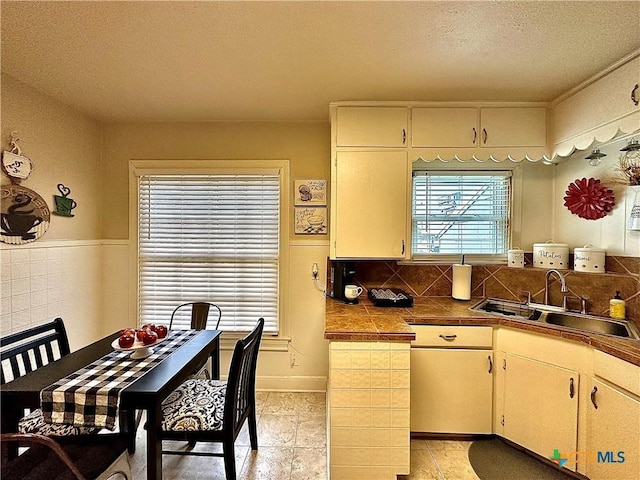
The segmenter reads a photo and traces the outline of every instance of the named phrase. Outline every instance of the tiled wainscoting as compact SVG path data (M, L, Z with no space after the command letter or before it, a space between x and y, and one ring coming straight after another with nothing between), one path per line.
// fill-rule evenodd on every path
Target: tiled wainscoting
M377 342L348 342L336 341L330 343L330 367L328 395L330 439L330 476L333 480L363 478L371 479L394 478L398 474L407 474L409 470L410 455L409 446L409 421L410 385L409 370L410 356L409 343Z
M61 316L65 322L72 350L94 341L101 336L101 328L99 322L101 305L102 269L102 244L97 241L48 242L40 241L32 244L10 247L3 246L0 250L1 290L0 308L1 316L1 335L22 330L29 327L45 323Z
M609 313L609 301L618 290L626 301L627 318L633 321L640 327L640 257L606 256L606 273L586 273L563 269L570 295L586 297L588 313L607 317ZM356 282L366 288L379 287L400 288L417 297L451 296L452 265L400 265L393 261L382 261L370 262L364 261L356 263ZM525 300L524 291L530 291L535 302L543 302L546 269L532 267L530 254L526 268L509 268L503 265L474 265L472 269L472 297L494 297L515 300ZM559 306L562 302L560 288L551 288L551 303ZM580 304L575 301L569 305L573 308L579 308ZM552 276L553 283L558 281Z

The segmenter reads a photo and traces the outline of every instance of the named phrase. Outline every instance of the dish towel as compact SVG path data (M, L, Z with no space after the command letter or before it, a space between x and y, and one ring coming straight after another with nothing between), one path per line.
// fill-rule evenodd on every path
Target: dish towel
M130 359L131 351L113 351L83 368L43 389L41 393L41 406L45 422L67 424L78 426L105 428L111 430L115 428L121 391L156 366L165 358L193 338L199 332L194 330L177 330L169 332L166 340L153 346L154 353L145 359Z

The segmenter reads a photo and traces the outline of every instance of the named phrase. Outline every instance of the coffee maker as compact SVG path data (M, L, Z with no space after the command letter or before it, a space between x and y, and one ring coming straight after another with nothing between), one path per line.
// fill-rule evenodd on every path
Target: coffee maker
M356 271L355 268L355 262L344 262L339 261L331 263L330 288L330 295L334 298L349 304L358 304L358 298L352 299L347 299L345 295L345 286L349 284L353 284Z

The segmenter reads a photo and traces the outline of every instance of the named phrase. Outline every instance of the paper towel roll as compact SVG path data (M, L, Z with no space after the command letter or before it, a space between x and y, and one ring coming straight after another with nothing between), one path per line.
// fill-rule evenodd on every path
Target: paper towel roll
M460 300L469 300L471 297L471 277L472 269L471 265L463 264L454 264L452 267L452 298Z

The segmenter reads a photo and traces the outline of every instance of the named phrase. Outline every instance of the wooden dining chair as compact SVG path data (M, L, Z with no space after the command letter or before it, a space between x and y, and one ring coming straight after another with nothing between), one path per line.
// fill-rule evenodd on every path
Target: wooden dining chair
M162 406L163 419L161 436L163 440L187 440L192 447L197 441L222 443L222 453L197 452L191 450L173 451L163 450L163 454L211 456L224 457L225 472L227 480L236 480L234 443L246 420L249 428L250 443L252 450L258 450L256 418L255 385L257 359L265 319L260 318L255 327L246 337L237 341L232 357L227 381L196 379L187 380L163 401Z
M210 302L187 302L176 307L172 313L168 329L172 329L175 315L189 314L190 308L190 321L191 329L198 330L203 330L210 326L217 330L220 324L222 312L219 306ZM206 366L206 361L194 369L193 376L196 377L202 374L208 379L212 377ZM212 308L217 309L217 318L214 324L209 325L209 315Z
M209 312L213 306L217 311L217 318L214 329L218 330L221 319L222 313L219 306L210 302L187 302L176 307L172 313L169 326L170 330L173 325L174 317L188 311L189 307L191 308L190 321L191 329L198 330L206 329L209 323Z
M2 446L2 461L0 469L0 478L15 480L123 480L133 480L127 450L127 443L124 437L117 435L93 435L90 439L79 437L55 440L50 437L34 434L2 433L0 439ZM9 443L17 443L22 447L27 446L28 450L16 457L6 455Z
M70 347L64 323L61 318L57 318L51 322L0 338L1 385L7 383L25 375L41 367L57 360L70 353ZM41 409L36 408L21 419L18 425L18 430L23 433L27 433L57 436L77 435L95 433L99 429L59 424L49 424L44 421Z

